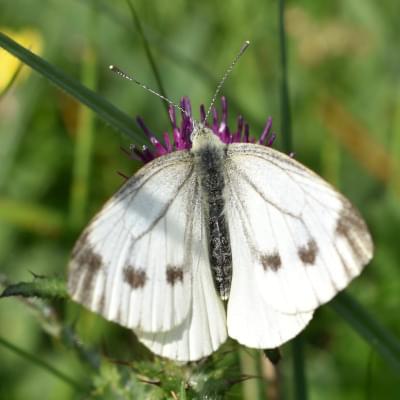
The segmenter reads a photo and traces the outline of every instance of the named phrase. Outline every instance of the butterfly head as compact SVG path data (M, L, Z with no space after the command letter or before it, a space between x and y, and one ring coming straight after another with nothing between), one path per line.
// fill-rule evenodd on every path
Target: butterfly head
M190 137L192 145L192 151L196 152L198 150L207 146L222 146L223 143L219 137L208 127L204 123L200 123L194 120L193 125L193 130Z

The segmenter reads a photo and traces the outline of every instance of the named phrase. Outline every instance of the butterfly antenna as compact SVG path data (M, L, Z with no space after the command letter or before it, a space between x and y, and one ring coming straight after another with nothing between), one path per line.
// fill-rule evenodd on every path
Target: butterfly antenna
M133 77L129 75L116 66L114 65L110 65L109 68L112 72L116 73L119 76L135 83L151 93L155 95L168 103L185 114L186 116L190 118L191 117L187 110L186 110L179 105L175 103L169 99L153 90L142 83Z
M250 44L250 42L249 41L245 41L240 50L226 71L219 83L212 98L211 102L206 114L204 121L206 121L209 115L219 93L225 81L230 74L236 64L247 48Z

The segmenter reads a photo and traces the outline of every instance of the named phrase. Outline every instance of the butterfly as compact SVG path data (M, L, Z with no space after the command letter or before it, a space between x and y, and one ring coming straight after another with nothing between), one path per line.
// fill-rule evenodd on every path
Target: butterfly
M193 122L190 148L165 154L146 164L116 192L89 224L75 244L69 266L68 289L72 299L106 318L134 331L140 341L157 355L180 361L195 361L207 356L218 349L229 336L247 347L263 349L276 348L296 336L310 321L316 308L331 299L357 276L372 257L373 245L367 226L357 210L348 200L320 177L291 157L269 147L254 143L225 143L203 122Z

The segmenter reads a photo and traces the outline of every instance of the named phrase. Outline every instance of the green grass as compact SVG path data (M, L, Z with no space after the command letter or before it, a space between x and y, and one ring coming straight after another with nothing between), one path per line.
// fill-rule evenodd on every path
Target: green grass
M282 347L282 359L275 370L268 370L263 355L229 342L205 364L182 367L156 359L136 341L131 333L86 311L61 296L53 300L9 297L0 299L0 399L23 399L124 398L172 398L171 391L180 399L191 399L197 394L235 399L274 398L274 388L282 399L397 399L400 393L400 322L399 318L400 284L398 235L400 227L400 132L399 81L400 53L396 51L400 39L395 2L335 2L306 1L286 4L286 52L282 42L278 5L284 2L251 0L246 2L185 2L143 1L110 3L105 1L77 0L66 3L49 0L40 7L28 0L4 0L0 8L0 32L8 27L17 31L30 26L40 32L44 41L44 53L36 57L1 33L0 46L17 56L26 65L15 74L0 100L0 287L19 282L41 282L30 273L55 277L55 290L62 291L69 254L77 236L93 214L122 183L116 171L131 175L140 165L125 158L118 147L146 143L133 119L140 114L155 133L170 131L163 102L136 86L117 78L107 70L110 63L118 65L149 86L165 91L174 102L189 94L196 116L199 104L208 104L220 77L245 39L252 42L222 90L229 100L231 125L240 112L250 124L252 133L258 135L270 114L278 135L276 147L286 152L295 151L297 159L330 180L357 205L371 228L376 250L374 259L352 286L329 305L322 307L299 339ZM33 293L47 297L53 286L45 286L46 296L36 284ZM24 80L18 79L26 70L35 70ZM0 72L7 67L0 55Z

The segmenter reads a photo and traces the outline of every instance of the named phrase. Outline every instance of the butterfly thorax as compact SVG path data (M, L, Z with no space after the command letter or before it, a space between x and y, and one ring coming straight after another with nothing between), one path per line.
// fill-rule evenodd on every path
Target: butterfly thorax
M191 151L194 156L196 172L198 177L200 190L206 221L209 258L216 288L222 300L228 300L232 277L232 255L230 243L228 226L224 211L225 207L225 198L224 194L225 184L223 169L224 160L226 156L226 147L210 129L203 126L196 127L192 136L192 147Z

